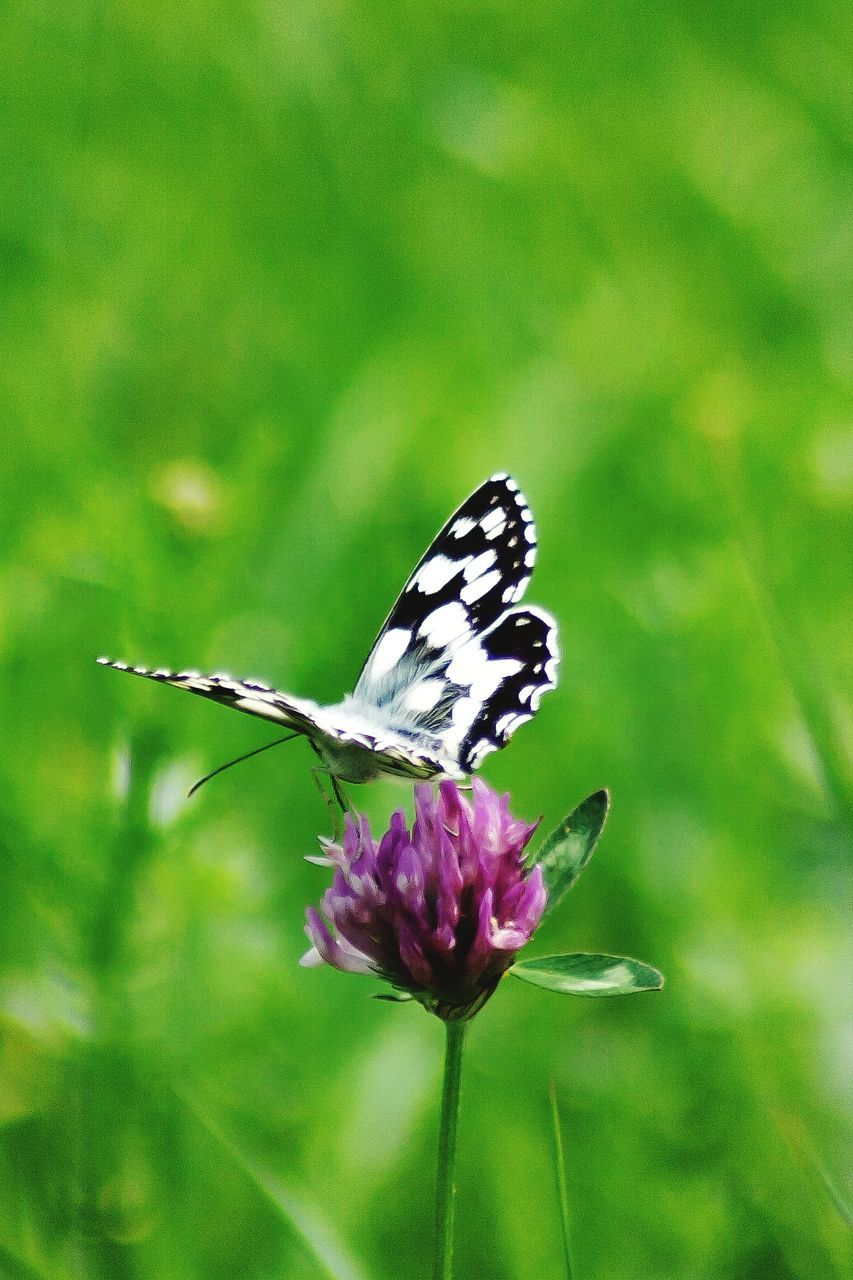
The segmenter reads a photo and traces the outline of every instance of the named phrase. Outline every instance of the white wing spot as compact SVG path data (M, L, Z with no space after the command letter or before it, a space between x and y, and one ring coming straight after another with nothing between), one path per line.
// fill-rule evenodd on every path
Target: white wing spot
M450 531L454 538L459 539L468 534L475 526L476 522L468 517L461 517L452 524Z
M464 571L464 575L465 581L469 583L478 578L487 570L493 566L497 558L495 551L491 549L488 549L479 555L469 560Z
M287 717L283 711L269 702L257 698L246 697L236 699L234 705L240 709L252 713L259 714L265 718L273 718L286 721Z
M499 570L495 569L465 586L460 592L461 599L467 604L472 604L486 594L495 585L501 580L501 574Z
M437 554L427 561L418 572L412 582L412 587L416 586L419 591L425 594L433 594L439 591L465 566L469 564L470 557L464 557L458 560L453 560L441 554Z
M463 647L453 658L447 670L447 678L454 683L468 687L471 696L481 703L485 702L506 679L520 671L523 665L522 661L517 659L491 659L481 645L476 641Z
M498 750L498 745L487 739L483 739L473 748L470 758L472 768L478 768L487 754Z
M232 686L235 692L241 692L245 688L252 688L251 699L266 704L274 703L276 695L274 691L268 690L255 689L244 682L243 686L236 684Z
M446 686L446 681L439 679L426 679L418 682L410 687L403 696L403 703L406 710L412 712L426 712L434 709L440 700Z
M371 655L369 661L370 679L375 681L388 673L404 654L409 644L411 633L407 628L393 628L383 635Z
M506 523L506 515L503 509L499 507L495 507L487 512L487 514L480 519L479 524L484 533L488 535L498 526L504 527Z
M461 603L454 601L441 606L428 615L423 621L418 631L418 635L424 636L433 648L444 648L470 631L467 612Z
M535 525L531 523L526 523L524 529L524 535L528 543L535 544L536 540L536 534Z
M477 699L470 696L458 698L452 708L452 723L460 739L464 738L479 713L482 703Z
M522 724L531 719L531 715L508 712L499 718L495 725L496 733L502 737L507 738Z

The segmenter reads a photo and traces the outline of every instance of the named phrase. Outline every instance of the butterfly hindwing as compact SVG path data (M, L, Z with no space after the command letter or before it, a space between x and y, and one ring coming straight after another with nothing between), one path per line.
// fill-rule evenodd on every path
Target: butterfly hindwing
M484 701L460 745L458 758L461 770L466 774L475 771L489 752L503 748L514 731L535 714L543 693L555 687L559 658L556 623L543 609L524 608L510 610L479 640L491 663L505 663L507 667L514 666Z

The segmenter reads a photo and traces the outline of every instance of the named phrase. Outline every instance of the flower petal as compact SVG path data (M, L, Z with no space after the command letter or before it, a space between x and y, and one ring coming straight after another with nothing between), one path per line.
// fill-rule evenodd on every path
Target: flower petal
M312 908L308 908L306 915L306 931L321 959L333 967L346 972L368 974L373 972L373 967L365 956L343 940L334 938L320 914ZM301 961L307 965L312 964L310 949Z

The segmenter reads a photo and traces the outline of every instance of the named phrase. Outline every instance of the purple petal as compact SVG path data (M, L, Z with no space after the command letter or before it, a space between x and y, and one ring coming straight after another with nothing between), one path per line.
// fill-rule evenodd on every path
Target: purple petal
M342 945L340 941L334 938L320 915L313 908L308 908L306 914L306 932L320 957L328 964L343 971L364 974L374 972L367 958L353 948ZM303 964L310 965L313 961L311 949L302 958Z
M480 901L477 916L477 924L474 938L469 951L465 967L466 975L469 981L475 979L482 971L488 958L491 948L491 942L490 937L492 929L493 907L493 897L491 887L485 891Z
M520 928L507 926L503 927L495 925L489 930L489 942L492 948L502 951L511 952L516 952L529 941L529 935Z
M405 920L400 920L398 927L398 936L400 955L402 961L406 968L417 983L429 989L434 977L432 969L417 938L408 924Z
M456 946L456 938L454 928L448 924L440 925L440 926L431 933L430 940L431 946L440 953L447 953L453 951Z
M436 924L439 929L449 928L454 931L459 921L460 909L460 900L464 883L456 850L444 832L444 841L438 865L438 879L436 899Z
M389 900L394 911L414 920L419 930L425 932L429 927L429 921L425 891L426 886L423 866L419 857L412 845L407 845L401 851L394 871L392 884L389 888Z
M547 891L541 866L537 864L524 884L524 890L517 905L514 918L519 927L525 931L529 939L537 927L547 904Z
M330 956L334 946L334 939L321 915L313 908L308 907L306 911L306 919L305 932L323 959L331 964Z
M408 831L406 825L405 813L401 810L397 810L392 815L388 830L381 839L376 854L376 873L381 884L386 885L393 874L393 869L396 864L400 851L409 841Z

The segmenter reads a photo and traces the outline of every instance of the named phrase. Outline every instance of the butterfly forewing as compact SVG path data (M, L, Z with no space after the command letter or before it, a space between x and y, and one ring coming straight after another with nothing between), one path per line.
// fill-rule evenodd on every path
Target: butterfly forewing
M416 566L386 620L360 674L353 697L372 703L393 701L409 681L413 667L422 673L449 651L489 628L526 590L537 554L535 526L530 508L511 477L502 474L491 477L474 492L448 520Z

